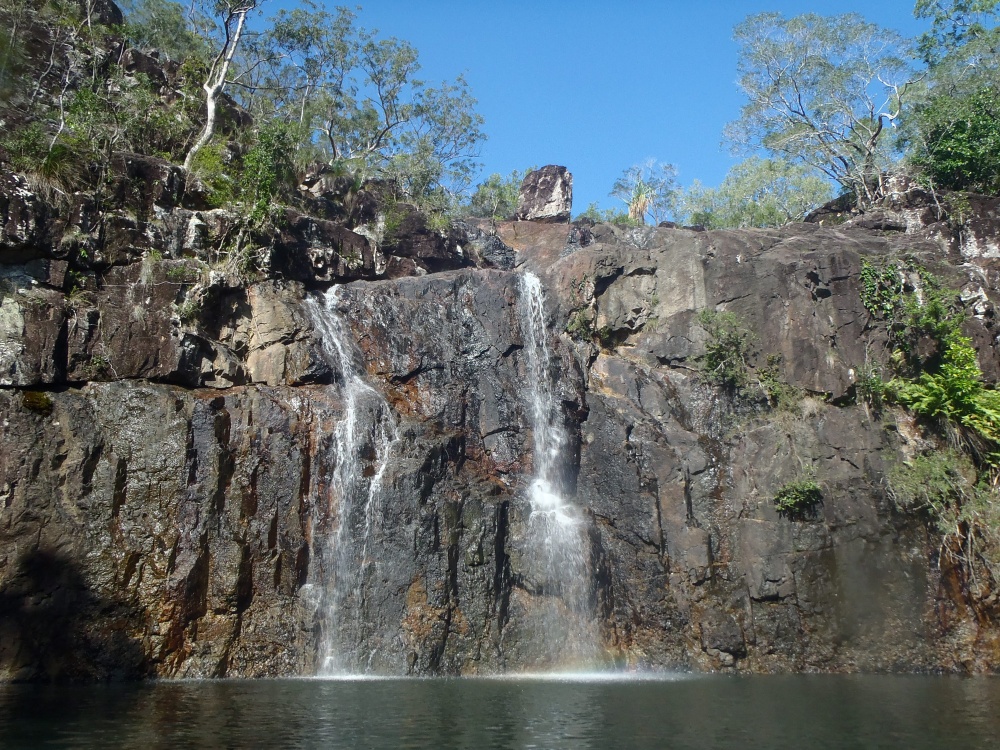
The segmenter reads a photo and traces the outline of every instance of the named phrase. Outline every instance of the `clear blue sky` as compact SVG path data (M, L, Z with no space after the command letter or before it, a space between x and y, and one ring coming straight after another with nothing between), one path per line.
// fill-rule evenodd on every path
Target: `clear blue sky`
M734 25L753 12L778 11L788 16L808 12L824 14L857 12L874 22L914 37L928 25L913 18L913 0L840 0L834 3L809 0L474 0L360 0L359 25L409 41L419 50L424 80L435 83L464 73L477 100L489 139L482 148L483 175L551 163L566 165L574 175L574 212L582 211L593 200L606 207L616 205L607 193L624 168L651 157L677 165L682 185L696 178L709 185L718 184L736 159L720 144L724 125L737 117L742 100L736 85L736 47L731 37ZM293 1L281 0L265 5L265 13ZM329 6L354 3L325 0Z

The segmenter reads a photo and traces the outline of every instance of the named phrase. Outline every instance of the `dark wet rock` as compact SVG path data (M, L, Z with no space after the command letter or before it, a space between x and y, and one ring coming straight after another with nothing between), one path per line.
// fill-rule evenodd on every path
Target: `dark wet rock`
M835 406L824 396L845 393L871 324L857 307L859 258L891 251L886 237L802 227L773 231L691 233L675 229L620 230L594 226L593 243L564 256L566 231L553 227L522 237L521 257L549 278L550 338L575 479L575 501L587 511L597 614L605 647L626 663L658 667L766 671L992 669L994 635L940 587L933 539L917 519L898 517L883 493L886 466L900 450L900 437L858 406ZM325 357L303 306L303 286L275 281L248 287L207 286L200 334L163 321L165 347L110 359L130 376L233 384L222 393L131 382L94 383L27 401L20 391L4 391L5 451L3 462L4 535L20 551L0 571L0 590L16 612L27 612L47 588L30 556L58 556L55 566L77 592L59 612L78 609L69 629L78 660L56 659L66 674L204 676L308 673L316 667L324 569L328 566L337 494L331 436L343 414L338 372ZM370 596L345 604L353 614L342 624L356 664L387 673L479 673L517 667L537 652L523 622L540 605L523 546L532 446L518 275L502 271L465 270L392 280L351 282L340 289L337 311L348 321L371 378L398 417L400 437L384 473L378 526L373 533L362 515L348 520L355 535L370 534L378 555ZM736 310L757 333L761 352L782 351L781 376L804 390L795 413L737 406L696 372L704 341L693 314L705 305ZM67 327L68 351L120 350L131 337L104 301ZM47 635L27 638L29 615L7 618L6 675L37 679L57 667L34 656ZM822 485L822 503L794 518L774 510L775 492L807 471ZM598 345L559 333L570 313L586 307L618 337ZM79 354L63 363L41 359L38 373L83 372ZM808 348L828 330L840 336L822 357ZM781 316L767 308L770 299L782 301ZM951 606L946 623L933 613Z
M168 209L179 206L184 198L186 174L182 168L165 160L150 156L119 152L114 155L111 162L111 172L113 180L111 187L111 199L118 205L129 208L138 215L149 217L157 208Z
M544 664L547 648L530 624L535 613L561 605L526 545L532 512L527 485L536 461L522 270L544 280L548 370L565 436L560 468L583 519L579 545L594 585L591 606L605 651L619 663L640 667L746 671L997 671L1000 661L994 593L974 602L923 518L898 512L884 490L888 467L934 442L906 412L889 408L881 416L855 402L858 373L884 362L887 331L860 303L861 261L906 254L960 291L970 316L965 326L989 382L997 378L997 199L937 197L902 183L881 206L859 217L832 208L814 222L775 229L720 231L557 222L570 214L569 174L554 166L528 177L524 221L446 225L392 199L386 186L359 186L321 166L302 176L295 205L241 246L260 267L241 267L233 239L248 225L235 209L209 208L206 192L174 165L149 157L115 154L105 195L58 195L18 175L4 175L0 193L0 680L298 675L315 673L331 615L326 584L339 554L355 542L361 586L346 594L337 621L349 669L396 674L488 673ZM773 403L754 379L740 392L713 385L701 370L708 337L697 316L704 309L731 312L752 335L747 364L788 387L790 403ZM384 466L376 466L371 412L351 412L347 375L315 315L334 284L337 310L369 387L385 398L398 434ZM350 506L338 478L337 431L354 414L361 474L382 484L371 508ZM778 513L773 500L782 487L807 476L819 483L822 501L798 514ZM124 59L137 72L159 64L154 55L134 53Z
M467 243L473 252L477 265L484 267L505 270L512 270L516 263L516 253L514 249L503 242L492 228L483 221L484 227L476 224L460 224L455 228L464 233Z
M164 64L159 52L155 50L144 51L132 48L123 51L120 64L123 70L130 75L140 74L146 76L152 84L158 88L162 88L168 85L167 75Z
M387 265L387 275L392 278L451 270L470 266L473 262L466 255L461 243L465 238L464 233L450 225L443 229L432 227L428 216L409 204L395 203L384 213L382 245L390 259Z
M324 219L341 222L351 228L371 223L376 220L379 208L381 187L371 182L359 189L353 176L335 172L328 164L318 164L309 168L302 177L298 186L299 193L307 198L310 213Z
M308 282L329 282L335 280L348 280L377 277L383 273L386 261L383 255L374 249L367 238L353 232L340 224L308 216L289 210L279 232L271 258L271 269L286 278Z
M22 263L34 258L43 257L51 252L53 227L51 221L53 214L50 207L30 188L26 177L15 174L4 174L0 181L0 262L7 264Z
M264 675L301 672L312 642L312 614L297 595L308 574L312 486L328 469L304 439L313 425L337 414L337 404L320 391L304 408L292 408L279 391L254 388L217 395L120 381L52 394L47 414L25 408L20 391L0 392L4 452L0 458L0 494L3 498L0 579L0 672L5 680L99 679L161 675L184 676Z

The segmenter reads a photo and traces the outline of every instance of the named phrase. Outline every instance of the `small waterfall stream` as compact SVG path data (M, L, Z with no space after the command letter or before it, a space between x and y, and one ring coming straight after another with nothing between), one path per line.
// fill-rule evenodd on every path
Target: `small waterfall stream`
M319 675L362 674L370 670L375 649L389 647L371 628L380 615L371 603L380 563L378 546L384 509L383 482L389 460L400 436L397 418L382 393L368 381L361 353L340 310L342 286L306 303L329 365L337 372L344 413L327 439L336 465L329 479L328 506L318 508L313 549L317 565L312 587L320 622ZM586 517L572 501L572 475L568 472L570 440L556 389L558 374L553 369L541 281L531 272L520 275L520 316L528 378L523 397L533 434L532 471L526 490L527 512L519 545L523 545L524 583L531 599L518 630L529 643L522 651L526 668L561 669L596 665L600 654Z
M522 316L530 381L527 385L533 433L533 473L529 487L528 553L541 605L534 627L548 666L594 664L599 656L599 638L593 603L594 592L588 557L589 545L585 518L578 508L566 498L570 491L566 473L568 438L550 369L551 358L545 321L544 296L540 279L530 271L521 275Z
M336 518L335 532L322 551L321 568L325 571L321 581L322 623L320 674L348 673L363 669L368 659L360 658L357 652L364 642L366 603L365 583L378 560L369 556L369 549L379 528L382 511L380 504L382 484L388 460L398 436L398 426L395 415L384 397L366 381L362 363L349 327L337 310L341 287L335 286L327 292L323 301L308 300L309 311L330 364L339 370L344 406L343 418L337 424L334 435L336 463L328 512Z

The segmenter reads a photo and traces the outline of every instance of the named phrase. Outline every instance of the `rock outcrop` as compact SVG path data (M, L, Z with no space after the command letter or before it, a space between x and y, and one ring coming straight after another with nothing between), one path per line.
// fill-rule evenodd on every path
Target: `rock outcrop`
M540 169L529 172L524 178L521 185L515 217L519 220L525 220L551 222L569 222L572 209L572 176L564 166L548 165Z

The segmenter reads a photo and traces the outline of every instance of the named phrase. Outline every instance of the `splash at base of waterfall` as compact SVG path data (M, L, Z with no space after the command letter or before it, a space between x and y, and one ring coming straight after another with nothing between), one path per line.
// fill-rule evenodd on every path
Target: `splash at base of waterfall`
M581 522L578 512L574 506L566 502L556 491L550 482L542 478L536 478L531 484L529 492L532 518L543 516L560 527L572 528L578 526Z

